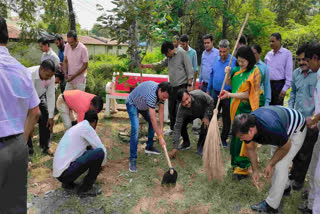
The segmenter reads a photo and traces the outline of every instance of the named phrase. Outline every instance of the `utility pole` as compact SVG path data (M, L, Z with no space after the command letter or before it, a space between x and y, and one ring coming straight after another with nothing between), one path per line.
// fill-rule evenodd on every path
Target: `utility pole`
M69 13L70 27L72 31L73 29L76 33L76 25L75 18L75 14L73 10L72 0L67 0L68 3Z

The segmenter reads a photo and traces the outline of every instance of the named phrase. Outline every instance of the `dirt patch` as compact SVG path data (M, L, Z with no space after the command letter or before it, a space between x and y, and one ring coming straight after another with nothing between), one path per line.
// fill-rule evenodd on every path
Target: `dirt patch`
M204 205L198 202L196 205L192 205L188 210L183 210L185 211L178 212L178 214L184 214L195 213L204 214L209 213L210 207L212 207L208 204L209 205Z
M127 157L122 159L116 160L108 160L107 164L103 168L102 172L98 176L97 180L102 182L102 186L105 196L111 196L112 194L112 187L116 185L121 185L123 179L121 175L120 174L121 170L127 170L129 165L129 161Z
M134 214L139 214L148 211L155 214L157 213L161 214L163 213L167 213L167 207L160 207L159 204L160 201L167 201L172 206L175 202L180 201L184 199L184 193L183 195L184 190L182 185L178 183L174 187L170 187L162 186L160 180L156 178L153 179L155 186L152 192L152 197L144 197L139 200L137 204L133 209ZM162 177L164 172L164 171L159 168L157 168L157 175Z
M47 192L53 190L54 190L61 186L60 182L52 176L52 172L53 171L48 168L42 167L38 167L40 168L31 169L31 178L29 182L28 188L28 192L34 195L37 195L41 197Z

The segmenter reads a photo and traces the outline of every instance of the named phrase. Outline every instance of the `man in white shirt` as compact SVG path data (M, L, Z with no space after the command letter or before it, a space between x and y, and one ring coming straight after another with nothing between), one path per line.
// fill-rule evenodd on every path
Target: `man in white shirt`
M40 50L44 53L42 53L41 62L42 62L47 59L51 59L54 63L55 67L58 68L59 66L60 60L56 53L51 49L50 45L49 40L45 39L46 38L42 38L38 40Z
M32 73L32 79L33 85L37 93L40 100L39 106L41 114L38 122L39 126L39 136L40 146L45 154L52 154L49 148L50 134L52 131L54 123L53 116L54 118L55 98L55 76L54 78L55 70L55 64L51 59L47 59L42 62L40 66L36 66L28 68ZM28 140L29 154L33 154L33 148L31 135Z
M78 194L85 195L96 195L101 193L101 189L97 188L93 185L101 169L101 165L106 164L107 153L105 148L95 130L98 120L98 116L95 110L90 110L85 113L85 119L69 129L64 135L59 143L54 156L53 163L53 176L57 178L61 182L64 189L73 189L77 186L74 182L79 176L88 170L88 174L84 178L82 183L77 190Z

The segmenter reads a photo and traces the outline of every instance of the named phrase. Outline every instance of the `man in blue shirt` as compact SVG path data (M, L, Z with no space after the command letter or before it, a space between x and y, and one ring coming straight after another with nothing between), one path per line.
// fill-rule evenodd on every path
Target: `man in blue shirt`
M301 112L305 118L312 117L313 113L315 109L314 98L314 92L317 82L317 73L312 71L305 60L305 51L308 45L303 45L298 49L296 53L298 60L299 68L295 69L292 76L290 98L288 102L289 107L297 110ZM290 172L289 179L292 180L292 187L294 190L298 190L302 189L311 159L313 149L318 137L318 129L316 128L312 129L308 128L306 137L302 147L293 160L293 164Z
M153 139L155 131L159 140L159 144L162 146L166 145L163 136L164 109L164 102L169 96L172 90L171 84L167 82L163 82L159 84L155 82L151 81L147 81L142 83L131 92L126 101L126 105L131 124L130 147L130 153L129 172L137 172L136 162L137 156L137 149L139 130L139 112L149 124L148 133L148 139L146 148L144 153L151 154L161 154L153 145L154 142ZM155 108L159 103L159 117L160 127L158 126L157 121Z
M260 58L261 58L261 54L262 50L260 46L261 45L256 44L251 47L256 59L256 64L259 69L260 70L262 79L261 80L261 88L264 92L265 100L264 106L268 106L271 101L271 92L269 68L268 67Z
M207 89L207 93L211 94L216 104L218 99L225 76L225 67L228 66L231 58L231 54L229 54L229 41L225 39L219 42L219 55L216 60L210 73L210 80ZM222 112L223 126L221 136L222 144L225 148L227 145L226 139L227 140L230 129L231 122L230 115L230 99L225 99L220 101L219 112L222 108ZM237 58L233 57L231 67L232 69L236 64L236 59ZM226 85L225 83L224 90L231 91L231 86Z
M267 180L272 178L271 187L267 198L260 203L251 206L251 209L257 212L270 213L278 213L278 209L286 186L289 186L288 174L288 170L292 160L300 149L306 136L306 124L305 119L301 113L295 110L281 106L268 106L266 107L262 107L248 114L246 113L237 115L233 121L232 130L233 134L240 138L240 140L245 142L248 155L252 165L252 177L253 181L257 186L260 176L257 155L256 144L258 143L264 145L272 145L277 147L276 150L263 171Z
M64 52L65 44L63 38L60 34L56 34L55 39L55 41L54 41L56 45L59 50L58 55L60 61L59 68L57 71L57 74L59 75L55 75L59 77L60 85L60 89L62 94L63 93L65 89L66 83L63 72L61 72L62 65L64 58Z
M207 92L207 87L210 80L210 74L214 63L216 59L219 55L219 53L218 49L214 48L213 43L213 37L211 34L207 34L203 37L205 49L203 52L201 60L201 66L200 71L199 82L201 85L201 90L205 92Z
M189 39L187 35L182 35L180 38L180 47L187 52L188 55L190 59L193 69L194 73L193 84L193 89L195 89L196 81L198 73L198 69L197 54L195 50L189 46Z

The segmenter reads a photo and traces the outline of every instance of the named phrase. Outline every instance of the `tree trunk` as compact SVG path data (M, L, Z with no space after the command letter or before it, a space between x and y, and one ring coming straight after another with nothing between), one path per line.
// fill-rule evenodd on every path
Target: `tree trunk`
M73 29L76 33L76 25L75 18L75 14L73 10L72 0L68 0L69 15L70 23L70 27L72 31Z
M224 15L226 14L223 14L223 18L222 33L222 38L225 39L227 38L227 32L229 19ZM225 11L227 11L228 7L228 0L225 0Z

